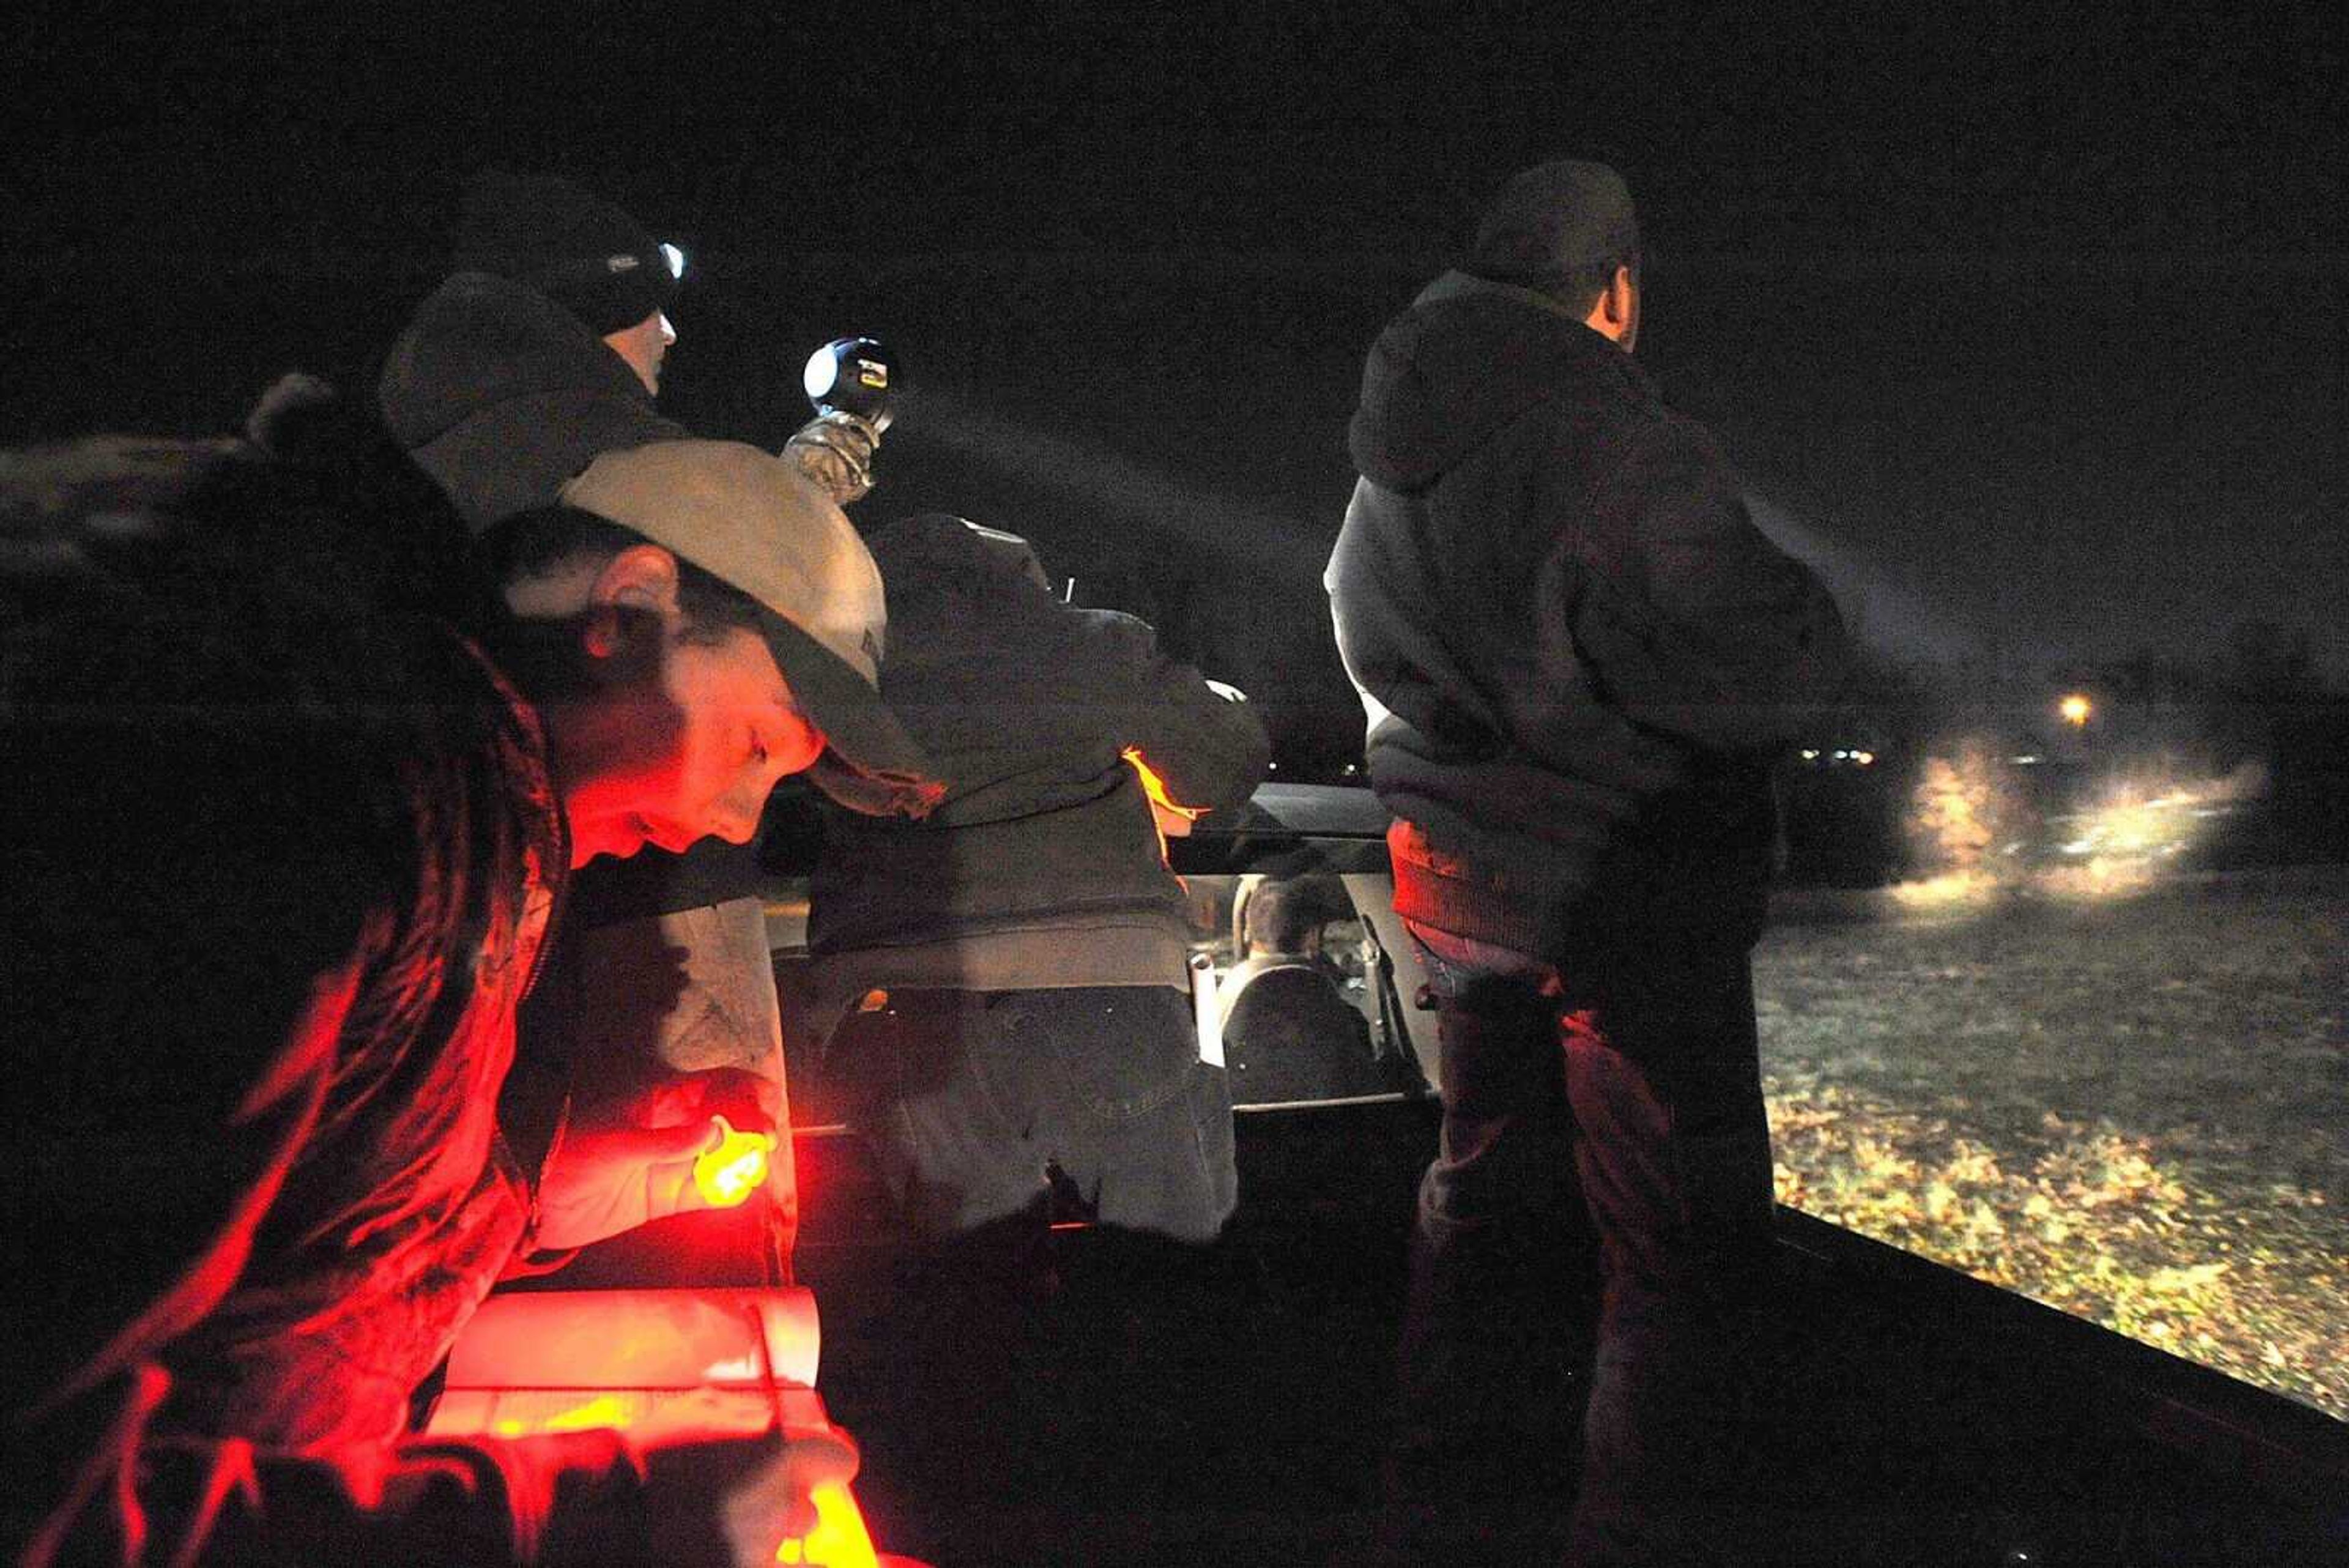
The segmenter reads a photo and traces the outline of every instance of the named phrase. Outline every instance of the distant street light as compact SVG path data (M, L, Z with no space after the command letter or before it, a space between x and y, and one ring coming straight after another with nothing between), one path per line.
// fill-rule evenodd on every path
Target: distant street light
M2058 703L2058 711L2064 721L2076 727L2085 727L2093 714L2093 706L2087 697L2075 693L2064 696Z

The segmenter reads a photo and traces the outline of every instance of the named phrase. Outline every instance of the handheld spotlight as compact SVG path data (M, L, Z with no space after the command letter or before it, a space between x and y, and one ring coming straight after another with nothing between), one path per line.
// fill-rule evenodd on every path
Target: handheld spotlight
M881 342L869 337L839 337L816 350L807 361L802 377L802 385L817 414L850 413L870 424L875 436L886 431L893 420L895 400L904 388L904 368L897 356Z
M825 488L835 502L843 506L869 493L874 483L871 464L883 433L893 421L895 401L905 386L902 365L885 346L872 337L854 337L836 339L815 351L803 367L802 385L817 416L786 442L785 453L808 478Z

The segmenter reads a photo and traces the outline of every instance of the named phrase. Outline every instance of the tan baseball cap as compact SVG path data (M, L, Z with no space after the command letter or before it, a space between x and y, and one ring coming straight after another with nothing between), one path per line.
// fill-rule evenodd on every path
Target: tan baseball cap
M629 528L748 595L760 605L770 646L802 709L828 741L827 753L809 774L812 782L845 805L867 813L922 815L941 792L920 749L877 695L886 620L883 582L873 557L838 505L786 462L747 443L689 439L657 442L600 455L564 487L561 501Z

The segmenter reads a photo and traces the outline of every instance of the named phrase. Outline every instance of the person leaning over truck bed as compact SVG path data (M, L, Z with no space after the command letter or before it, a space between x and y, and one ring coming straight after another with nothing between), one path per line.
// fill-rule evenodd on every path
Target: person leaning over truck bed
M626 464L605 476L608 517L563 510L525 520L541 545L494 582L467 576L464 528L381 433L311 389L290 389L236 441L104 441L0 458L0 703L11 836L0 962L9 1021L8 1217L21 1316L10 1361L7 1554L16 1563L771 1563L811 1479L853 1474L855 1454L832 1429L648 1450L609 1430L452 1443L407 1436L412 1397L494 1282L522 1259L698 1205L690 1168L719 1134L712 1114L774 1131L745 1075L699 1075L657 1116L570 1127L542 1162L518 1162L494 1119L515 1023L569 875L593 857L709 836L745 838L775 781L827 753L885 784L913 779L919 755L879 703L866 649L882 636L878 575L837 508L770 462L768 488L723 531L634 509ZM699 453L722 479L727 451Z

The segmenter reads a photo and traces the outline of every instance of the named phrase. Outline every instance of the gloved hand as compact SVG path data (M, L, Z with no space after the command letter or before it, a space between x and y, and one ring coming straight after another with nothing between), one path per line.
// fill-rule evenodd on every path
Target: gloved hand
M787 441L782 454L805 476L826 490L837 504L845 505L864 496L872 488L871 463L881 436L872 423L855 413L836 410L822 414L800 429Z
M719 1146L728 1127L781 1142L773 1116L773 1087L759 1075L740 1069L723 1068L675 1075L614 1105L574 1110L549 1151L540 1175L534 1248L552 1251L580 1247L654 1220L716 1206L695 1183L695 1161Z
M864 1544L870 1562L870 1542L848 1488L859 1467L857 1449L844 1430L825 1427L771 1428L761 1435L719 1435L644 1443L616 1432L567 1433L512 1440L471 1439L470 1448L497 1450L509 1494L526 1494L533 1506L522 1538L543 1568L579 1568L620 1561L750 1568L771 1568L787 1541L804 1548L788 1561L852 1562L857 1557L837 1551L843 1532ZM835 1551L819 1556L803 1549L827 1536Z
M1150 803L1153 815L1159 834L1164 838L1189 836L1194 832L1195 816L1179 809L1169 806L1154 798Z
M655 1563L725 1563L740 1568L770 1568L785 1542L804 1541L814 1532L852 1530L870 1554L870 1542L846 1488L858 1469L858 1451L844 1431L833 1428L664 1447L647 1455L645 1499L650 1512ZM854 1561L829 1552L816 1561Z

